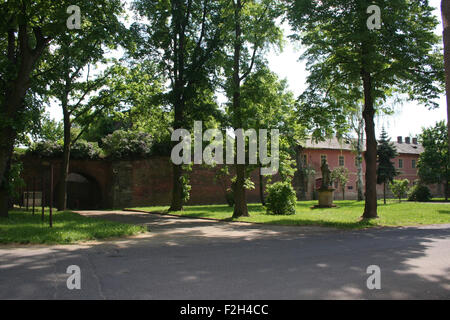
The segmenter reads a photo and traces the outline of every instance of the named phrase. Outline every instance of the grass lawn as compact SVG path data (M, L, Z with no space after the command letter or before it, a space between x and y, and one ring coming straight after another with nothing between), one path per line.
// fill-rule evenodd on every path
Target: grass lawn
M124 224L89 217L85 217L75 213L67 211L63 212L53 212L53 228L49 228L49 213L46 209L45 216L45 222L41 222L41 214L40 207L34 217L30 211L28 212L15 209L9 212L9 218L0 218L0 243L26 243L67 244L91 240L134 235L146 231L144 227L140 226Z
M359 221L364 209L364 202L350 201L335 201L339 208L325 209L311 209L318 201L304 201L297 203L296 214L284 216L280 215L269 215L265 214L265 208L258 204L249 204L248 206L250 217L241 218L233 221L241 221L281 225L315 225L351 229L356 229L380 226L403 226L450 223L450 204L404 202L400 203L395 200L389 200L386 205L379 201L378 214L380 219L369 221ZM173 214L191 217L204 218L209 218L232 221L231 217L233 209L226 205L210 205L208 206L186 206L184 211L178 212L173 212ZM143 208L134 208L134 209L152 212L167 213L168 207L147 207Z

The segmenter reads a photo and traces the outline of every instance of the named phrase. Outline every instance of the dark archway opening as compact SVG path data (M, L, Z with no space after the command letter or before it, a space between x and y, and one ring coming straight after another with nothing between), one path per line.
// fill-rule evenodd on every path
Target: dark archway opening
M78 210L99 209L101 206L102 197L101 196L101 190L97 182L93 179L81 174L77 173L71 173L68 175L67 186L67 209Z

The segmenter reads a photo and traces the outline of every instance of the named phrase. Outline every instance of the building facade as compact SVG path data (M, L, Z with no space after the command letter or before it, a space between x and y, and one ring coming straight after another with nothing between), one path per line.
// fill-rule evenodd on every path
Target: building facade
M314 173L306 179L304 197L309 200L316 198L316 189L320 186L321 180L321 172L320 168L323 159L326 159L331 170L340 167L346 167L349 171L349 180L345 188L345 199L357 199L357 155L350 141L346 140L340 141L336 138L332 138L324 141L316 142L312 140L308 140L302 145L298 154L300 158L297 162L308 168L313 169ZM417 138L403 137L399 136L393 143L397 150L398 156L393 161L400 174L394 179L409 179L411 186L418 179L417 168L417 163L420 155L423 151L423 147L419 144ZM430 188L434 196L441 196L442 191L435 185L431 185ZM340 201L343 198L340 186L336 186L335 199ZM364 191L364 184L366 165L364 159L364 148L363 150L362 173L363 189ZM383 185L377 185L377 192L380 199L383 195ZM391 198L392 194L388 191L387 195Z

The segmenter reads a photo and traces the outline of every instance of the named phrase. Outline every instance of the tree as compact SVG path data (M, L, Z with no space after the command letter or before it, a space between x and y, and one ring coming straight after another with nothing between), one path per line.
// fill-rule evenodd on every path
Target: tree
M400 203L402 198L402 197L406 197L409 187L409 183L410 183L408 179L403 179L405 180L393 180L390 184L390 188L392 192L399 200Z
M372 2L367 0L326 0L322 1L298 0L291 3L289 10L289 19L293 28L298 31L297 37L307 47L304 55L309 61L309 81L325 95L336 85L343 83L352 84L359 83L364 96L364 104L363 117L365 122L366 144L365 158L366 162L366 199L363 218L377 218L376 167L377 141L375 135L374 116L377 102L381 104L386 98L395 94L407 94L409 99L418 101L430 106L437 106L433 101L441 91L440 83L443 79L442 55L435 49L440 39L434 33L437 22L427 1L410 1L406 0L378 2L382 9L381 28L372 30L368 26L369 15L367 11Z
M57 1L47 0L31 1L9 0L0 4L0 16L2 20L0 28L0 113L0 190L4 190L9 176L8 171L11 159L13 147L17 138L24 134L29 116L27 114L31 106L27 100L31 100L30 88L35 92L46 86L45 80L49 70L48 66L42 58L48 52L49 46L56 36L68 30L67 23L69 16L67 10L74 2L66 0ZM88 19L94 15L98 15L112 3L119 0L110 1L100 0L95 2L84 0L76 2L83 12L83 18ZM3 204L7 202L1 195L0 204L0 216L7 216L7 209Z
M345 199L345 188L348 182L349 178L349 171L347 168L343 167L338 167L331 171L331 180L336 183L338 183L342 191L342 195L344 201Z
M448 143L449 147L449 154L450 152L450 2L447 0L442 0L441 5L441 9L443 25L444 54L444 58L446 81L446 85L447 107L447 133L449 141Z
M52 119L51 120L47 114L40 120L40 130L34 135L33 139L36 143L36 141L47 141L56 142L63 138L64 130L62 123Z
M329 95L335 95L338 102L344 105L344 112L348 119L348 131L345 131L342 135L348 142L349 140L355 155L355 164L357 168L357 200L360 201L364 200L363 181L363 167L364 135L363 103L363 96L360 88L357 83L353 85L346 85L334 86L330 91Z
M448 147L447 127L444 121L440 121L433 127L424 129L420 137L420 142L424 148L424 152L420 154L419 159L417 164L419 177L422 182L429 184L435 183L444 186L445 199L448 200L450 189L449 182L450 184L450 161Z
M123 5L118 1L111 1L103 5L103 12L89 17L85 17L81 26L83 32L68 32L56 36L54 40L56 48L46 62L52 67L50 83L50 94L57 99L62 109L64 134L64 143L61 170L61 180L57 194L57 208L61 211L66 210L67 198L67 180L69 172L69 166L71 146L79 139L86 128L103 109L111 105L104 101L111 100L111 93L106 89L102 89L115 69L111 68L102 73L93 73L91 69L99 62L107 63L105 56L109 48L116 48L124 37L125 29L118 17L123 13ZM77 121L81 128L81 132L73 137L72 127ZM84 117L84 124L80 125L82 117Z
M363 181L363 160L364 138L364 120L362 114L362 105L358 104L359 108L355 109L351 116L350 123L351 127L356 134L356 140L352 140L352 144L356 155L357 179L357 200L360 201L364 200Z
M243 128L243 108L241 102L241 89L242 83L251 73L255 64L261 64L262 60L261 54L264 48L269 44L280 44L282 33L279 27L276 26L275 19L282 14L280 1L266 0L258 1L252 0L248 1L236 0L232 0L233 8L233 18L229 19L227 24L229 28L230 35L229 40L225 49L228 49L230 58L227 62L226 74L232 80L227 82L227 94L232 102L231 112L232 114L232 127L235 129ZM248 216L248 212L246 200L245 186L246 165L235 163L236 181L234 192L234 207L233 218L238 218L244 216ZM244 141L237 141L245 137L235 137L236 144L244 145Z
M389 138L384 128L383 129L380 138L378 142L377 153L377 161L378 165L377 170L377 184L383 184L383 194L384 204L386 204L386 187L387 183L392 183L394 177L398 175L398 173L393 162L391 160L398 156L397 151L395 145L391 143Z
M25 130L22 118L23 113L26 113L26 107L25 98L33 80L33 74L43 53L51 40L51 36L44 33L45 28L53 24L55 29L59 29L57 23L62 14L56 10L61 8L60 4L50 7L50 1L43 1L40 6L17 0L0 3L0 16L2 20L0 27L0 104L0 188L1 192L0 207L0 216L8 216L8 200L5 192L9 178L9 171L14 146L17 136ZM38 20L42 23L32 23ZM61 1L62 6L66 1Z
M230 1L194 0L134 0L134 7L135 11L149 20L147 24L134 24L132 28L136 33L136 50L130 54L139 59L148 58L157 61L160 72L167 76L166 80L170 83L167 94L167 100L173 111L172 129L176 130L181 128L188 129L193 125L187 121L190 111L200 99L202 94L214 87L212 77L219 63L215 59L224 40L224 23ZM173 185L170 211L179 211L183 209L183 196L185 188L183 184L184 178L182 165L173 165ZM204 114L208 113L203 109Z
M280 80L277 75L265 66L257 66L254 73L250 74L243 84L241 90L242 125L242 129L253 129L258 132L261 129L278 129L282 134L280 146L280 174L283 175L284 171L288 170L289 164L289 156L287 153L293 149L292 147L298 140L299 137L304 135L304 127L298 124L294 113L296 104L293 93L287 90L287 80ZM264 184L270 180L262 175L261 170L262 164L255 165L257 166L247 165L252 172L256 167L259 171L259 190L261 203L265 206L264 191Z

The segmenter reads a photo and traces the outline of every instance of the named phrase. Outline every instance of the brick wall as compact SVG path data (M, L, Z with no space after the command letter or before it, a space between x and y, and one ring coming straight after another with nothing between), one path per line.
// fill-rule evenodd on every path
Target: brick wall
M153 157L145 160L122 161L90 160L71 160L69 172L79 174L95 182L101 195L97 208L117 208L162 205L169 205L171 201L172 179L172 165L168 157ZM314 168L316 172L314 177L310 178L306 191L306 199L313 199L316 188L316 180L321 178L321 156L326 155L331 170L339 166L339 156L344 156L344 165L351 171L345 194L345 199L357 199L355 155L351 151L306 149L301 153L306 155L308 164ZM192 190L188 205L201 204L226 204L225 191L230 185L229 179L216 181L215 176L219 168L207 168L199 165L195 165L190 175ZM44 165L42 159L27 157L23 159L24 165L24 178L28 186L21 191L33 191L33 176L36 180L36 191L42 191L42 177L45 177L47 198L46 202L48 206L49 182L49 167ZM397 168L399 159L403 159L403 166L399 179L407 178L412 182L417 179L417 169L412 167L412 160L418 160L418 155L400 154L395 161ZM249 203L259 202L259 176L256 169L251 176L252 180L255 184L255 190L247 191L247 199ZM46 161L53 164L54 170L54 199L56 199L56 190L60 180L61 160L54 159ZM342 191L338 188L335 193L335 199L342 199ZM434 195L439 195L439 188L435 186L430 186ZM377 186L378 195L381 199L383 190L382 186ZM295 178L294 187L298 189ZM366 166L363 162L363 171ZM279 178L275 176L274 181Z

